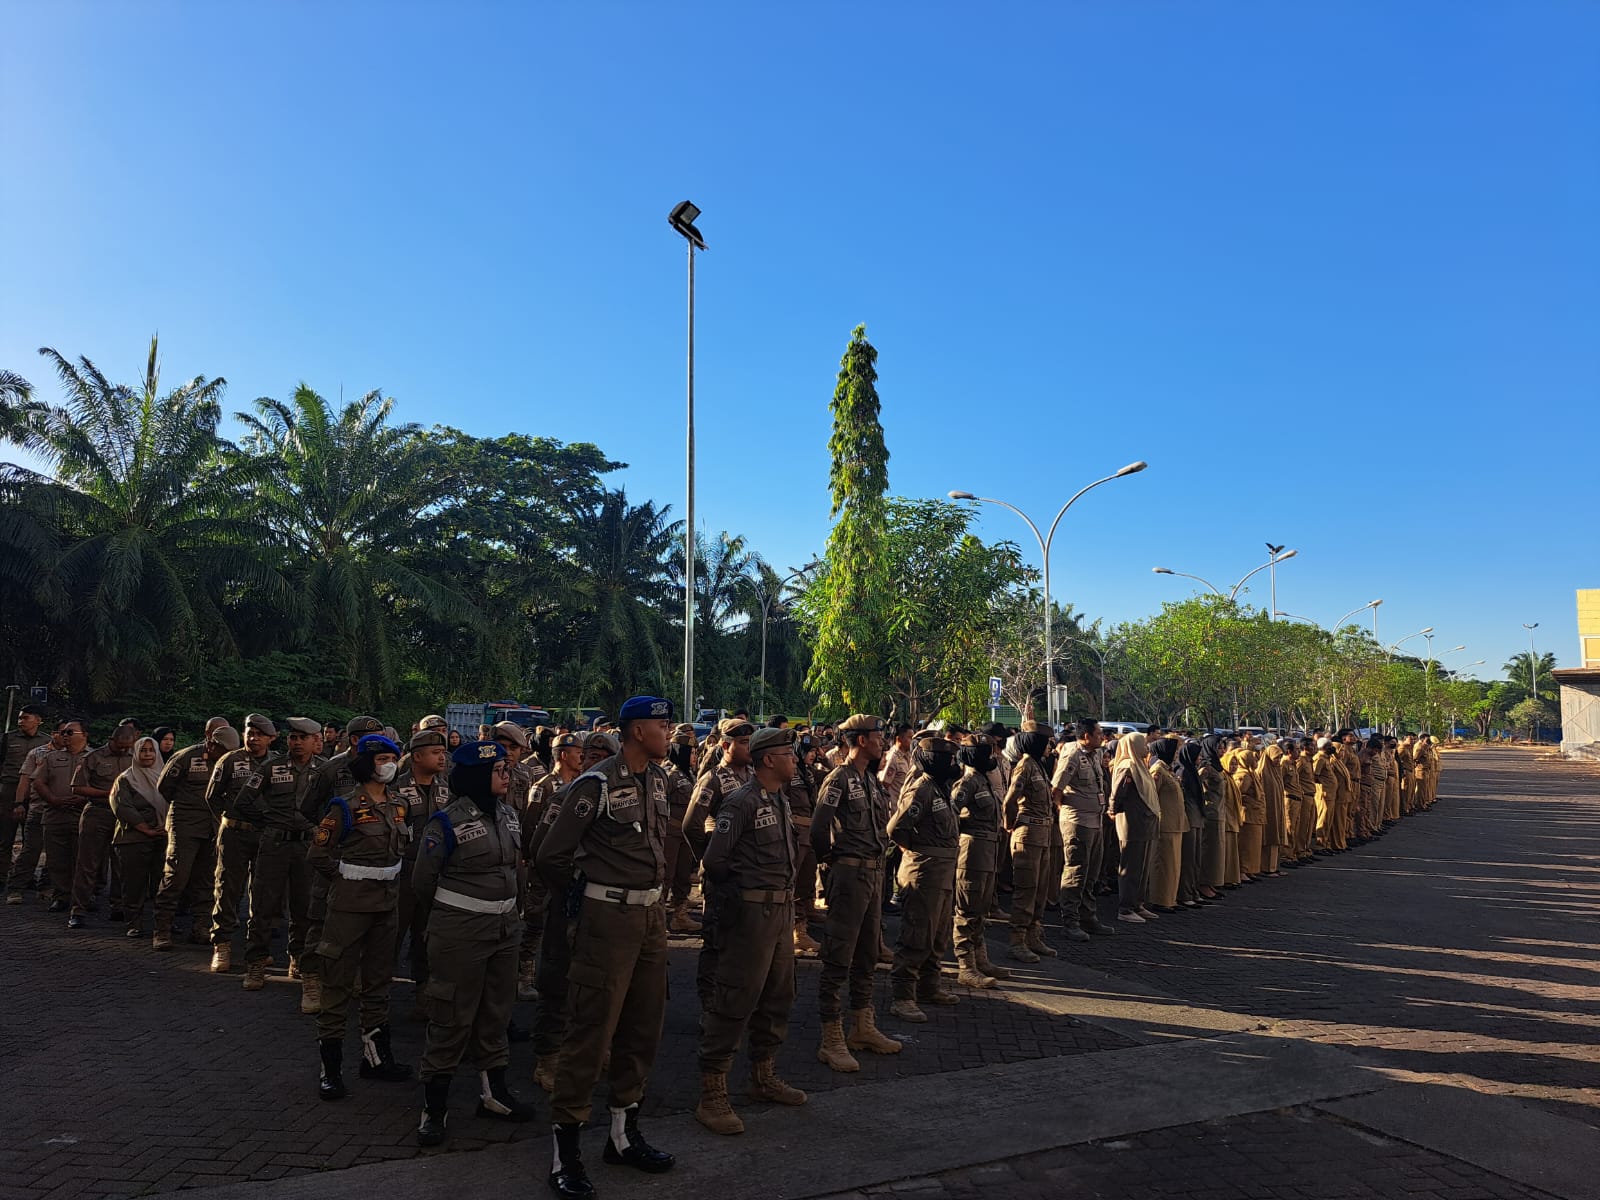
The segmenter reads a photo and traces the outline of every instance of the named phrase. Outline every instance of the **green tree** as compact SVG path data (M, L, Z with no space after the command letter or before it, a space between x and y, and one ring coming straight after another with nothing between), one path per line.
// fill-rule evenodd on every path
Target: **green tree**
M830 439L830 517L835 519L816 581L806 594L803 609L814 652L807 683L824 705L836 709L882 709L888 692L882 601L889 591L890 561L884 547L889 454L885 444L876 385L876 349L867 341L864 324L855 328L842 360L831 405L833 429Z
M1524 736L1533 739L1539 730L1546 730L1556 724L1549 706L1542 700L1529 696L1513 706L1506 715L1513 728L1521 730Z
M243 591L289 608L293 598L261 552L261 530L244 506L259 475L255 464L224 456L229 447L217 434L224 380L197 376L162 394L158 340L152 338L143 376L136 387L112 383L86 356L73 362L52 348L41 349L64 385L65 403L53 407L28 402L12 375L6 436L50 465L50 476L7 464L3 478L4 517L0 519L0 554L11 582L23 585L46 617L56 622L67 682L80 701L105 699L136 683L146 684L193 662L201 653L231 653L235 645L228 608Z
M1556 664L1556 656L1550 652L1539 654L1536 660L1527 652L1518 652L1504 663L1507 684L1513 689L1517 700L1532 696L1532 684L1536 682L1539 697L1554 697L1559 695L1559 686L1552 673Z

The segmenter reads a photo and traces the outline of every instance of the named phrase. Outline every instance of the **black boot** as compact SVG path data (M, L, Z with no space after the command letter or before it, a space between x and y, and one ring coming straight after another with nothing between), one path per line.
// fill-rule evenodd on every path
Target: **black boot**
M507 1067L501 1066L480 1073L481 1094L476 1116L521 1123L531 1120L534 1114L534 1105L522 1102L511 1090L506 1079Z
M610 1109L611 1127L603 1153L603 1161L615 1165L629 1165L649 1173L663 1173L675 1165L675 1157L671 1154L654 1149L643 1138L638 1126L639 1106L635 1104L623 1109Z
M452 1075L435 1075L424 1082L424 1109L417 1133L419 1146L428 1147L441 1145L446 1138L447 1122L448 1094L452 1081Z
M390 1041L389 1027L385 1025L362 1032L363 1058L359 1068L360 1078L394 1082L406 1082L412 1079L412 1068L395 1060Z
M528 1029L518 1024L515 1020L510 1020L507 1027L507 1040L512 1043L525 1043L531 1040L532 1034Z
M340 1100L348 1094L342 1079L342 1039L330 1038L319 1041L321 1060L321 1073L319 1087L319 1097L326 1101Z
M588 1200L595 1196L595 1190L587 1175L581 1159L579 1141L582 1123L567 1123L553 1125L553 1157L549 1182L553 1191L564 1200Z

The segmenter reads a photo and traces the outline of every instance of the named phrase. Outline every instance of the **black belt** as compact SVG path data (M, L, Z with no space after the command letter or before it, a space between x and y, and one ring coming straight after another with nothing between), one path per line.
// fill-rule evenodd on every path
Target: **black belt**
M855 856L839 856L832 859L830 865L849 867L877 869L881 867L883 861L881 857L867 858Z
M783 890L740 890L739 895L742 900L754 903L789 905L793 900L793 890Z

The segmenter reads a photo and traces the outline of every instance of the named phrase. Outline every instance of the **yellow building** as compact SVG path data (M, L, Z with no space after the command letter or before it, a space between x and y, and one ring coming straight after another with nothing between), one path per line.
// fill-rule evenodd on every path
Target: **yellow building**
M1600 668L1600 588L1577 590L1576 597L1581 666L1585 668Z
M1569 758L1600 759L1600 589L1578 589L1576 596L1581 666L1552 672L1560 688L1562 723L1562 752Z

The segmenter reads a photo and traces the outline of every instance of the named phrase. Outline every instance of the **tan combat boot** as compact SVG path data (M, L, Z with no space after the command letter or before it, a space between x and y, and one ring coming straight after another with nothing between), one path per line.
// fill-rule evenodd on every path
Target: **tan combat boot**
M536 986L536 978L537 964L535 960L530 959L519 966L517 989L518 998L524 1000L534 999L537 995Z
M304 976L301 981L302 985L302 992L300 1004L301 1014L314 1015L320 1012L322 1005L322 982L319 977L311 976Z
M924 1023L928 1021L928 1017L913 999L905 998L892 1001L889 1011L891 1015L901 1020L912 1023ZM854 1042L852 1038L852 1047Z
M821 1032L821 1041L817 1054L818 1060L837 1072L850 1073L859 1071L861 1064L849 1053L840 1017L822 1021Z
M885 1035L876 1027L874 1010L869 1006L852 1012L852 1029L846 1043L850 1050L864 1050L879 1054L895 1054L901 1051L902 1043Z
M749 1094L752 1099L786 1105L796 1106L806 1104L807 1093L790 1085L777 1074L772 1058L751 1061L751 1086Z
M558 1056L554 1054L537 1055L534 1073L534 1082L547 1093L554 1093L556 1065Z
M1013 960L1025 963L1036 963L1040 961L1040 957L1029 948L1026 931L1021 929L1013 928L1010 937L1009 955Z
M702 1072L700 1099L694 1115L701 1124L712 1132L725 1135L738 1134L744 1132L744 1124L729 1104L726 1073Z
M246 964L245 973L242 986L244 990L260 990L264 988L265 982L265 972L268 960L263 959Z
M684 934L693 934L701 932L702 928L701 923L690 915L688 902L684 901L673 907L669 928L669 932Z
M301 967L300 959L296 956L290 955L286 974L288 979L293 980L299 980L304 977Z
M934 991L918 997L919 1003L924 1005L949 1006L958 1004L960 999L957 994L945 988L940 984L936 984Z
M1042 927L1039 923L1035 923L1026 932L1026 946L1034 953L1043 957L1057 957L1059 953L1045 942L1042 931Z
M996 986L996 980L981 970L978 965L975 956L963 956L958 960L959 966L957 982L963 985L979 989L988 989Z
M151 945L153 950L160 951L172 950L173 946L171 920L158 917L155 922Z
M231 969L231 943L222 943L214 947L210 969L211 973L228 973Z
M976 966L980 972L997 980L1004 980L1009 979L1012 973L1009 969L1001 968L992 963L989 957L986 943L979 939L976 949Z
M795 953L803 955L815 955L820 949L820 944L810 937L805 920L797 920L794 925L793 940Z

